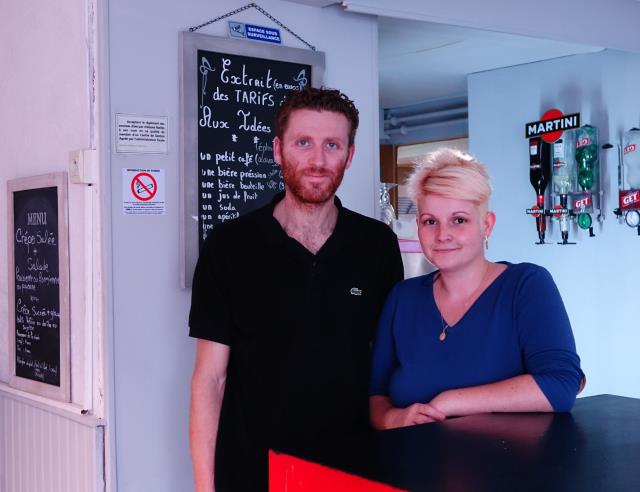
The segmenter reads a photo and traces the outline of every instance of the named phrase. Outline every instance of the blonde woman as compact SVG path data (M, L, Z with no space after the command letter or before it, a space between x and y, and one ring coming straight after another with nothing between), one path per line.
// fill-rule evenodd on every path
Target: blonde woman
M370 416L374 428L385 429L438 421L448 417L493 412L546 412L571 410L583 380L570 323L555 283L545 268L527 263L489 262L484 253L496 219L488 207L491 189L488 175L483 165L467 154L452 149L443 149L429 155L416 168L409 182L409 189L417 208L418 235L425 257L438 268L437 272L400 282L391 293L382 314L374 347L370 388Z

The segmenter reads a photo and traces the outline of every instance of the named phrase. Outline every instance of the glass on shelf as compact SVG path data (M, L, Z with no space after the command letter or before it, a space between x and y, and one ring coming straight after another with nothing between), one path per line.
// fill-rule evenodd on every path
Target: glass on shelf
M380 220L389 226L393 228L393 225L397 218L396 213L390 201L389 191L398 185L395 183L391 183L381 182L379 185L379 194L380 216Z

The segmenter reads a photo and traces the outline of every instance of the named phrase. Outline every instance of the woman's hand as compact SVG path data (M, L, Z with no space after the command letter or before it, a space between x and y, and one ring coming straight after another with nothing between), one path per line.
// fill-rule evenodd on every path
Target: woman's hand
M370 416L373 427L379 430L389 429L439 421L443 420L447 417L440 410L429 404L425 403L416 403L404 408L398 408L393 406L389 398L385 396L370 396Z
M396 428L434 422L443 420L447 417L436 408L430 404L416 403L404 408L397 408L393 407L387 410L384 420L386 429Z

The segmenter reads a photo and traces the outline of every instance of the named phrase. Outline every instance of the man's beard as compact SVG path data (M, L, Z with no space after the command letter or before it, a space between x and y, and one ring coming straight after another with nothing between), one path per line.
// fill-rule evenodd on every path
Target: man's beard
M321 204L328 201L332 198L342 181L346 167L346 157L339 169L335 170L330 170L325 168L310 166L297 168L290 163L284 155L282 155L281 169L284 181L290 191L300 202L310 204ZM309 174L326 176L329 178L320 182L310 182L304 174Z

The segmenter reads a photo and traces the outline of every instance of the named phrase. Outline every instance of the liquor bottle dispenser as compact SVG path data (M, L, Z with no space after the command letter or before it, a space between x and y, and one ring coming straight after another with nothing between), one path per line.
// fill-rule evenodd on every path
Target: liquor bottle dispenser
M530 181L536 193L536 205L526 211L535 217L536 221L536 226L539 240L536 244L545 244L546 219L545 200L545 192L548 184L551 178L550 172L551 166L551 144L543 141L541 137L533 137L529 139L529 159Z
M618 174L619 196L619 207L613 211L622 223L622 219L629 226L637 229L638 235L640 235L640 129L633 128L623 134L622 145L622 152L619 152Z
M593 221L591 213L598 212L597 219L602 222L603 218L601 211L602 193L600 185L598 133L597 128L590 125L586 125L572 131L572 135L575 142L574 151L574 157L577 170L577 182L579 191L572 195L572 212L577 218L578 226L584 230L588 230L591 237L595 236L593 229Z
M568 241L569 235L569 228L570 222L573 217L571 210L568 206L570 194L575 192L576 176L577 178L575 161L572 151L571 153L572 141L569 137L559 139L553 143L552 174L552 200L554 204L553 216L558 220L560 226L561 240L558 244L566 245L577 243Z

